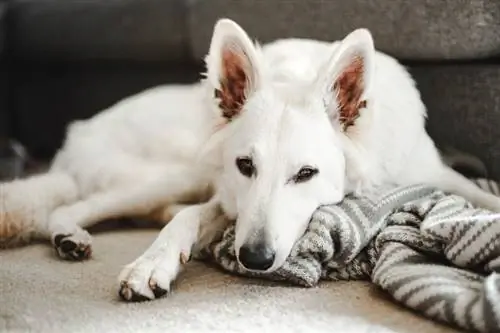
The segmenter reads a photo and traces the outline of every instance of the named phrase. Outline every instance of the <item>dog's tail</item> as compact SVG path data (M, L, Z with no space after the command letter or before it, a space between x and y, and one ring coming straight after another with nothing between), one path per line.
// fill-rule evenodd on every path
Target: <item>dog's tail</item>
M9 247L25 243L34 237L49 238L48 223L48 219L51 212L59 206L76 200L78 195L77 187L74 180L70 175L59 172L50 172L44 174L34 175L24 179L18 179L8 182L0 184L0 247Z
M459 150L452 147L442 147L440 150L444 163L456 171L469 178L488 178L488 171L486 166L484 162L476 156Z

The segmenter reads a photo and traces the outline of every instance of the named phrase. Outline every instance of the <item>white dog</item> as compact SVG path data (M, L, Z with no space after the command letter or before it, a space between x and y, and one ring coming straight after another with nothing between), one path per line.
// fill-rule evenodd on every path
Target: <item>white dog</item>
M1 189L0 235L5 243L32 237L50 238L62 258L79 260L89 256L91 240L84 228L113 217L145 217L168 223L148 250L120 273L120 293L125 300L154 299L168 292L182 265L197 247L207 243L231 220L236 220L235 250L240 264L248 270L273 271L283 264L297 239L303 234L313 213L320 205L338 203L348 193L366 194L379 186L423 183L460 195L477 205L500 212L500 199L481 190L444 164L433 142L424 129L426 110L414 82L406 70L393 58L375 51L371 34L365 29L356 30L340 42L330 43L310 40L290 39L277 41L259 48L235 22L223 18L216 23L206 63L208 77L195 85L159 87L126 99L88 120L75 122L69 127L65 144L56 156L48 173L3 184Z

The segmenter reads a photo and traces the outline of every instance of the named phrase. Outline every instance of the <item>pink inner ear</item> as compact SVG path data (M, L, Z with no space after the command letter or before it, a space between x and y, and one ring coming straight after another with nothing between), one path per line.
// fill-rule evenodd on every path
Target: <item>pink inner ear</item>
M361 97L363 93L364 85L363 79L364 67L364 63L360 57L355 57L338 77L333 86L334 89L337 94L337 98L339 109L339 120L343 126L344 130L353 125L359 116L359 109L366 107L366 101L362 101Z
M215 91L216 97L220 99L219 107L221 108L223 117L231 119L240 112L243 106L245 97L245 90L247 82L247 76L244 70L245 60L237 52L227 49L222 52L222 75L220 84L221 88Z

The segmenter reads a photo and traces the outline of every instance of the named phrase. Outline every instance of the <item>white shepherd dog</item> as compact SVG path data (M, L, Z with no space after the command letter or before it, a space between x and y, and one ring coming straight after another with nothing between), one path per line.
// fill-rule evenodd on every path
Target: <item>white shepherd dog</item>
M228 19L221 19L215 25L206 64L206 77L199 84L157 87L125 99L90 119L73 123L69 126L65 143L56 156L48 172L0 185L0 239L6 245L33 238L50 239L62 258L80 260L90 256L91 238L84 228L113 217L141 217L160 221L166 225L146 252L124 268L119 277L120 295L128 301L158 298L168 292L182 265L198 247L210 242L230 220L236 220L235 250L240 264L248 270L271 272L283 264L295 243L304 232L313 213L320 205L338 203L348 193L367 194L378 186L425 184L462 196L478 206L500 212L500 199L483 191L446 165L425 129L426 110L412 77L396 60L375 50L370 32L364 29L355 30L341 41L332 43L301 39L282 39L261 47L253 42L239 25Z

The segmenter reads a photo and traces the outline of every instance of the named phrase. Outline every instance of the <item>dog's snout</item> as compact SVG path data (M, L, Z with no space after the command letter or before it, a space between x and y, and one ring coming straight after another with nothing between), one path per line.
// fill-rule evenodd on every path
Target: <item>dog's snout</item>
M240 248L238 257L241 264L247 269L260 271L264 271L268 269L273 265L275 257L275 251L263 242L260 242L255 244L245 244Z

